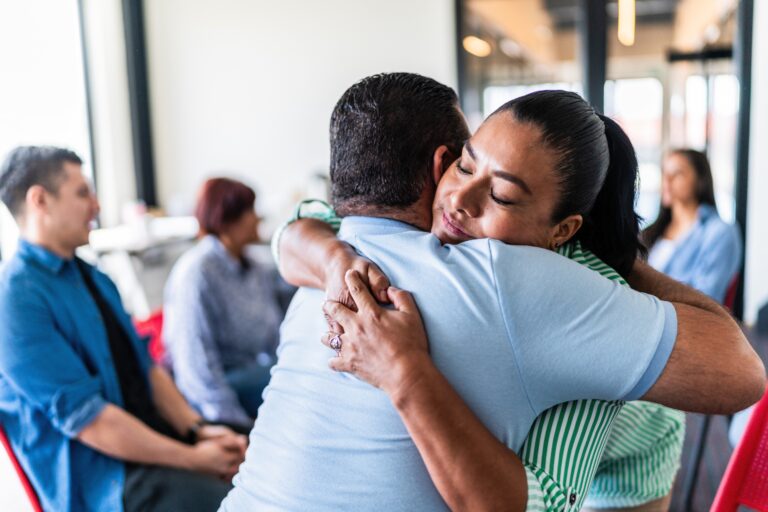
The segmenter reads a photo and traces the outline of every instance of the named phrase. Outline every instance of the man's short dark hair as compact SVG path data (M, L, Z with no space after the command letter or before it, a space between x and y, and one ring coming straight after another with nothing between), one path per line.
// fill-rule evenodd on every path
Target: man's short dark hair
M356 83L345 92L334 108L330 124L332 201L337 212L342 216L369 211L371 207L381 209L402 208L416 203L429 177L434 150L445 144L456 158L460 155L462 144L469 136L467 125L459 109L457 96L453 89L427 77L411 73L387 73L370 76Z
M7 156L0 170L0 198L14 217L18 217L22 210L28 190L35 185L40 185L53 194L57 193L63 172L63 163L68 162L82 166L82 161L78 155L72 151L67 149L49 146L21 146L12 150Z

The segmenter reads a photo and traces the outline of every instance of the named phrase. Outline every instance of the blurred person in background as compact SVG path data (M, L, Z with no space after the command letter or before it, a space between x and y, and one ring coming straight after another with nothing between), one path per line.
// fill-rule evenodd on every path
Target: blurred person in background
M215 178L205 181L199 193L195 214L199 222L201 237L196 246L181 257L174 267L165 288L163 338L167 350L166 357L179 389L206 420L226 423L249 432L261 401L261 395L269 380L278 340L278 329L284 315L284 305L292 289L280 278L275 269L266 267L248 254L246 247L259 241L258 232L259 219L255 210L255 192L243 183L225 178Z
M0 171L0 197L19 224L21 235L18 251L0 271L0 422L45 511L214 510L231 485L227 483L243 459L247 439L224 427L204 424L200 415L188 405L165 370L151 363L145 343L138 337L112 280L76 256L75 249L88 243L91 226L100 206L81 168L82 161L75 153L58 147L18 147L9 154Z
M712 172L708 158L704 153L691 149L678 149L670 152L664 161L662 172L662 190L660 212L655 222L643 231L643 238L649 249L648 261L651 266L677 280L696 288L726 306L732 307L729 291L739 272L742 250L740 234L736 226L724 222L719 216L716 205ZM752 407L735 415L731 424L729 436L731 444L735 446L740 438Z
M663 163L660 213L654 223L644 230L643 237L649 251L648 261L651 266L675 279L701 291L722 304L725 300L728 289L739 271L742 247L739 233L736 227L723 221L718 214L715 201L713 179L709 161L703 153L690 149L679 149L670 152Z

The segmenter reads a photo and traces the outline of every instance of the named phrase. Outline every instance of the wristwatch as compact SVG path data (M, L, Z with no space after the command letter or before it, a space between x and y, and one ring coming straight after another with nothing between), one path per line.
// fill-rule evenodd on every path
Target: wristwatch
M186 434L185 439L188 443L193 444L197 443L199 430L204 426L210 424L202 418L200 418L193 424L189 427Z

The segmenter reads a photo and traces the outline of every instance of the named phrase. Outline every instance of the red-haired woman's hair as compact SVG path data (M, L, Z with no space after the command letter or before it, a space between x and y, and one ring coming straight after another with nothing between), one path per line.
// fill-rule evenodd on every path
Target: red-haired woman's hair
M199 223L201 234L220 235L226 226L236 221L246 212L254 209L256 196L254 190L241 182L226 178L213 178L207 180L202 186L198 195L197 205L195 211L195 215Z

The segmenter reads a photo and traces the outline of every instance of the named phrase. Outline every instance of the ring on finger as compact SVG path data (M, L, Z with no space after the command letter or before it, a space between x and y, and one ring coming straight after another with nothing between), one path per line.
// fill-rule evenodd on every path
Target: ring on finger
M339 334L336 334L330 339L329 344L330 348L331 348L336 351L338 357L340 354L342 347L342 342L341 338Z

